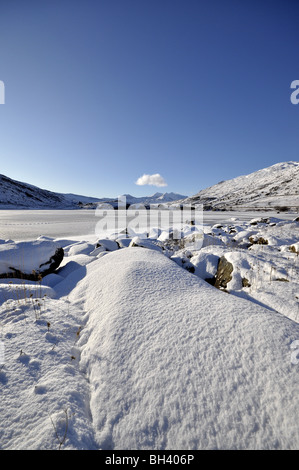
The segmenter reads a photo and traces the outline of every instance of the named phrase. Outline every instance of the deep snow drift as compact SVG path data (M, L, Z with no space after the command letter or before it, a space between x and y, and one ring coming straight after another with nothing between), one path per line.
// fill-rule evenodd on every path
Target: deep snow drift
M247 287L239 287L238 276L229 281L225 292L210 285L201 278L214 276L215 260L227 250L236 272L249 276L249 264L239 261L241 254L260 257L261 263L269 261L261 256L267 247L266 257L273 250L277 264L280 252L283 256L283 267L289 268L288 259L295 267L297 222L286 223L287 227L271 221L240 225L235 221L234 226L207 228L202 249L191 253L182 246L170 246L160 233L160 240L126 240L87 241L54 240L64 248L65 257L57 273L46 276L41 283L13 280L1 280L0 339L2 355L0 369L1 403L0 444L2 449L295 449L299 446L298 359L299 324L298 320L239 296ZM266 236L267 231L268 245L250 244L251 250L246 247L249 236ZM295 251L281 249L291 242ZM298 286L298 277L293 276L289 281ZM286 287L288 281L272 281ZM280 236L281 244L270 245ZM283 238L283 233L292 235L290 239Z

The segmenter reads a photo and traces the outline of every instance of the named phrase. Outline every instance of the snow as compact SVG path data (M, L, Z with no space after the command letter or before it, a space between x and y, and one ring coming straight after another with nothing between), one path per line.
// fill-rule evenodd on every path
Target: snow
M283 211L285 207L298 210L299 204L299 162L290 161L276 164L249 174L236 177L226 181L223 181L208 188L203 189L193 196L181 202L184 204L204 204L217 210L221 209L230 210L272 210L280 206Z
M32 274L33 271L37 273L44 271L49 267L52 261L51 260L56 251L60 246L53 241L46 238L41 238L31 242L9 242L0 244L0 274L12 273L17 270L27 274Z
M113 251L118 249L119 247L117 242L113 240L105 239L101 239L97 240L97 247L100 248L102 247L108 251Z
M299 260L298 255L299 221L286 221L269 218L267 223L258 219L254 221L244 222L237 220L232 223L205 227L206 237L215 238L215 244L206 244L197 252L193 252L192 256L183 249L177 251L173 257L177 263L179 258L188 262L188 266L194 266L194 274L205 280L212 279L216 274L219 260L222 256L233 265L232 279L227 284L226 292L244 298L278 312L298 322L299 318ZM242 285L245 280L247 285Z
M56 193L25 183L14 180L4 175L0 175L0 209L45 209L49 210L54 209L76 211L96 209L98 204L107 205L111 207L117 207L120 199L125 203L136 207L152 206L177 207L190 204L194 206L203 204L207 209L231 211L245 211L254 210L273 211L298 210L299 204L299 162L290 161L276 164L247 175L243 175L215 184L208 188L203 189L191 197L176 193L156 193L151 196L135 197L129 194L113 198L100 198L90 197L73 194Z
M43 242L64 247L65 256L57 271L38 282L17 280L0 280L0 343L5 354L0 366L1 412L0 432L2 449L101 449L105 450L148 449L297 449L299 444L298 366L296 345L299 339L298 308L298 222L277 221L252 225L237 218L226 225L205 227L202 246L195 252L181 240L138 239L125 241L112 251L96 238L87 237L83 240L43 238ZM215 276L219 258L223 255L235 266L225 292L210 285L203 279ZM268 245L251 244L248 239L251 235L267 238ZM250 281L250 287L241 286L244 276ZM187 272L192 265L195 273Z
M101 198L91 197L69 193L60 193L49 191L27 183L18 181L0 174L0 208L3 209L59 209L69 209L71 210L96 208L98 203L118 204L118 198ZM156 193L152 196L136 197L127 194L121 197L126 199L127 204L139 204L143 205L156 204L162 204L187 198L187 196L171 192L172 193Z
M188 196L172 192L168 193L161 193L157 192L150 196L135 197L130 194L125 194L119 197L123 200L128 204L136 206L140 203L141 207L147 205L162 204L170 202L179 201L186 198ZM110 199L112 198L102 198L99 202L107 202L112 204L118 202L118 198Z

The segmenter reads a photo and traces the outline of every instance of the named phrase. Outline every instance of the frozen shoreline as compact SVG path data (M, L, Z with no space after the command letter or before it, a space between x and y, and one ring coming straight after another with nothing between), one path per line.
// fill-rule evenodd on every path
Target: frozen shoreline
M95 230L98 219L95 214L95 210L0 210L0 239L11 239L15 241L34 239L42 235L58 238L67 237L74 239L86 238L90 239L99 235L95 235ZM291 220L296 217L296 213L258 212L260 211L241 212L203 211L203 223L206 225L212 225L218 223L229 223L230 219L235 219L242 221L248 221L256 217L278 217L284 220Z

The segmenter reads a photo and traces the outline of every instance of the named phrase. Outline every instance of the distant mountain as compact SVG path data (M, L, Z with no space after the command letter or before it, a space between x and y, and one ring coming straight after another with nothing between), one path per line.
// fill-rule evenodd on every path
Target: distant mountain
M91 197L69 193L57 193L58 195L62 197L69 202L76 205L95 204L100 200L99 198Z
M157 193L153 196L152 197L156 196L158 201L161 202L168 202L181 200L186 198L186 196L185 196L171 192L170 193L166 193L162 194L161 193ZM160 194L159 196L157 195Z
M118 198L97 198L74 194L68 194L52 192L26 183L14 180L4 175L0 175L0 209L68 209L95 208L98 202L107 202L115 206L118 202ZM137 198L128 194L126 195L126 201L128 205L137 204L142 204L146 205L164 203L186 198L186 196L173 193L157 193L151 196Z
M32 185L14 180L3 175L0 175L0 209L27 209L31 208L33 209L72 208L75 204L69 199L57 193L42 189Z
M157 204L161 204L168 203L185 199L187 196L183 195L171 192L172 193L161 193L157 192L151 196L139 197L135 197L129 194L125 194L120 197L126 197L126 203L130 205L134 205L141 204L145 206ZM101 199L100 202L106 202L114 204L118 203L118 198L113 199Z
M276 164L249 174L225 181L222 181L217 184L202 190L193 196L185 199L182 203L196 205L203 204L205 210L270 210L276 208L284 210L288 208L293 209L299 209L299 162L290 161Z

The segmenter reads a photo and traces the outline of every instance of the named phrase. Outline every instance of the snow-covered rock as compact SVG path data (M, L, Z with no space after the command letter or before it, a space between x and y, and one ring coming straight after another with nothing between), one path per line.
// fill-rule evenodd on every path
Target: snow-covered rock
M253 240L257 240L261 239L268 243L264 243L266 244L275 246L286 245L291 245L294 241L299 240L299 227L298 223L289 221L281 221L273 225L258 226L258 229L254 235L252 235Z
M194 266L196 275L200 277L201 279L205 280L214 278L216 274L219 261L220 257L216 255L202 250L199 253L192 257L190 261Z
M139 247L146 248L152 250L158 251L161 253L163 250L163 246L159 241L142 238L135 236L137 237L133 237L129 245L129 247Z
M170 258L180 266L217 287L224 288L231 294L242 297L276 311L296 321L299 321L299 297L298 293L299 275L299 229L298 222L270 218L265 222L264 218L256 218L252 221L246 222L236 221L236 224L216 224L211 227L204 227L204 237L202 247L197 251L176 248ZM227 263L228 271L221 274L222 265L218 270L221 257ZM184 244L185 238L180 243ZM214 244L210 244L211 239Z
M0 278L16 277L22 279L37 280L40 276L42 277L56 270L62 261L64 254L64 250L56 243L49 240L40 239L33 241L0 244Z
M299 241L297 242L296 242L292 244L289 246L289 250L295 253L299 254Z
M77 243L72 245L69 250L68 253L69 256L73 256L81 254L85 254L87 255L91 253L95 248L95 247L93 244L84 242L79 242Z
M96 244L96 248L103 247L105 250L112 251L119 249L119 245L118 244L115 240L105 239L99 239Z
M130 244L132 240L131 238L118 238L115 240L120 248L124 248L129 247Z

